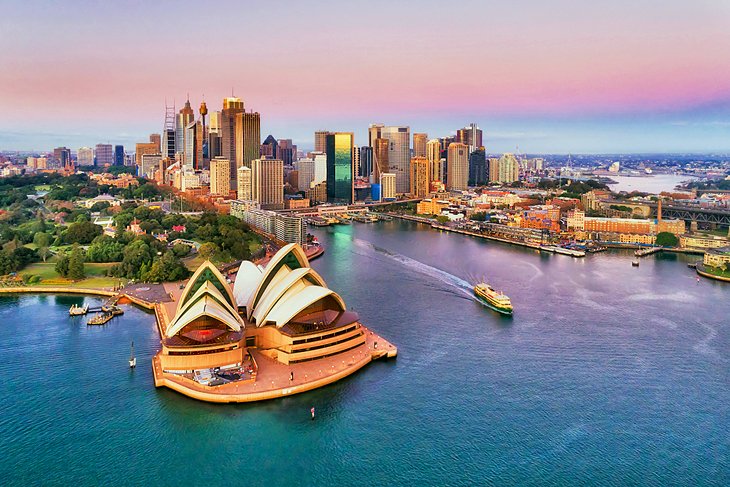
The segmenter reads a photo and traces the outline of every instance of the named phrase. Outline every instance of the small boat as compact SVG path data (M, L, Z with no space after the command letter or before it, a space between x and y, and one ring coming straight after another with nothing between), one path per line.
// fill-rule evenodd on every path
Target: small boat
M511 315L513 312L513 308L509 297L502 293L494 290L490 285L482 282L474 287L474 294L490 308L500 313L507 315Z
M136 366L136 358L134 354L134 344L132 340L131 347L131 351L130 355L129 364L130 368L135 368Z
M639 260L640 259L636 258L632 261L632 266L637 267L640 265Z
M103 325L110 321L113 317L113 314L109 313L101 313L103 314L98 314L87 321L87 325Z
M88 310L88 304L82 307L81 307L74 304L70 307L69 311L69 315L72 316L79 316L87 314Z

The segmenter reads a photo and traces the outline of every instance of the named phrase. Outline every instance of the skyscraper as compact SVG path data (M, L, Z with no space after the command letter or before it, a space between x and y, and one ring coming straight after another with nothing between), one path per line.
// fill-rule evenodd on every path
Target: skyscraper
M360 148L356 146L353 145L352 151L353 171L353 175L357 177L360 173Z
M138 167L142 165L142 156L146 154L160 154L160 146L154 142L144 142L142 143L137 143L135 146L135 160Z
M411 159L410 174L410 194L415 197L422 198L430 193L430 183L431 179L430 174L430 164L427 158L422 156L416 156Z
M161 151L161 135L159 134L154 133L149 135L149 142L155 144L156 146L157 152L160 153Z
M413 133L413 157L426 157L426 147L428 138L426 133Z
M470 184L479 186L488 183L488 175L485 148L480 147L470 153L469 158L469 180Z
M497 163L496 179L494 181L505 183L510 183L519 180L519 164L513 153L504 153L499 159ZM490 170L490 178L492 174Z
M71 161L71 152L69 148L63 147L59 147L54 149L54 159L59 163L61 167L65 167L69 165Z
M369 146L361 146L360 149L360 171L359 176L369 178L373 171L373 148Z
M291 166L293 162L297 160L297 146L293 144L292 139L279 139L277 148L276 157L277 158L282 160L285 166Z
M183 139L184 143L184 149L182 161L183 168L187 170L192 170L196 167L197 163L196 141L197 135L197 123L195 121L191 121L184 129L184 135Z
M97 144L95 149L96 166L114 165L114 155L113 148L111 144Z
M383 173L380 177L381 199L384 200L394 200L396 197L396 175L392 173Z
M388 159L388 170L396 175L396 192L402 194L410 192L410 129L406 126L386 126L381 129L381 136L389 140Z
M426 156L430 164L430 171L431 181L444 182L443 166L441 163L441 142L437 139L432 139L426 143Z
M388 139L382 138L377 138L372 142L374 143L373 150L373 180L380 182L380 175L389 172L389 143Z
M348 204L352 204L354 200L354 172L352 156L353 156L354 136L353 132L336 132L328 135L326 140L327 168L327 200L331 202Z
M478 148L483 146L482 139L482 130L478 127L476 123L472 123L467 127L465 127L457 131L456 141L464 144L469 147L469 151L472 152Z
M125 156L124 147L121 145L115 145L114 148L114 165L121 166L125 165L124 164L124 160Z
M184 155L187 145L186 138L188 133L187 128L194 120L194 111L191 106L189 99L187 99L183 107L176 116L175 127L175 153L183 153ZM185 165L192 166L192 161L187 161L183 156L183 164Z
M236 114L235 127L235 131L236 143L235 147L236 153L236 169L242 165L250 167L253 160L260 157L259 153L261 143L260 136L260 114L257 112L246 112L244 111Z
M242 166L238 168L237 179L237 196L239 200L247 201L252 200L252 169L246 166Z
M375 148L375 142L377 138L382 138L382 130L385 126L382 124L370 124L368 130L368 145L373 148Z
M283 174L283 161L276 159L264 159L258 158L251 161L251 199L259 203L261 209L274 210L279 210L284 208L284 197L283 189L284 185Z
M77 152L77 162L79 166L94 166L94 153L92 148L86 147L80 147Z
M468 146L459 142L450 143L448 150L447 181L447 188L450 190L464 190L468 189Z
M230 192L230 161L222 157L216 157L210 161L210 194L213 195L228 196Z
M318 153L314 152L311 154L314 160L314 178L313 182L316 184L325 182L327 179L327 157L326 153Z
M323 130L315 131L314 136L314 151L319 152L326 153L326 138L331 132Z
M145 154L141 156L141 164L138 169L138 175L145 178L150 179L154 179L156 171L160 170L160 165L162 158L160 154Z
M244 109L244 104L239 98L233 97L228 97L223 99L223 107L219 119L220 123L219 128L220 137L221 141L220 156L232 162L236 161L236 121L237 115L243 113ZM211 115L211 133L214 133L214 123L215 116Z
M261 145L260 152L260 156L263 157L276 158L278 149L278 143L276 139L270 133Z

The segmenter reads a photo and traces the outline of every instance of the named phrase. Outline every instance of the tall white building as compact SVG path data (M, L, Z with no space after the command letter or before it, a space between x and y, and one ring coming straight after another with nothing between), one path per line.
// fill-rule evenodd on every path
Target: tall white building
M314 161L314 177L313 182L316 184L327 181L327 158L325 153L313 152L312 154Z
M410 129L406 126L385 126L380 129L381 137L389 140L388 155L388 171L396 175L396 193L403 194L410 192L410 160L411 156L410 145Z
M396 197L396 191L397 179L395 174L391 173L382 173L380 178L381 192L381 200L394 200Z
M251 188L252 180L252 172L251 168L244 166L238 167L237 176L237 196L239 200L247 201L252 199L252 192Z
M94 166L94 149L87 147L80 147L77 152L77 162L79 166Z
M293 164L298 172L298 187L301 192L309 188L315 177L315 163L313 159L302 158Z
M228 159L221 157L216 157L210 161L210 194L215 195L228 196L230 192L230 162Z

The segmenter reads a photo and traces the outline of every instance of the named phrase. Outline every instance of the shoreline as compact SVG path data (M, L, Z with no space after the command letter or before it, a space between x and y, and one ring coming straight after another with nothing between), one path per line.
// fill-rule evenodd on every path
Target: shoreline
M698 263L695 269L698 275L710 279L717 280L723 282L730 282L730 277L719 276L706 271L703 263Z

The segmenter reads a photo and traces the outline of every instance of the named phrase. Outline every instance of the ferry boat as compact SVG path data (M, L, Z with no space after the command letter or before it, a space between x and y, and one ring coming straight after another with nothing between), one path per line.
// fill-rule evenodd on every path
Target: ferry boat
M553 251L559 254L568 255L574 257L585 257L585 251L574 249L565 248L565 247L556 246Z
M632 266L637 267L641 264L640 263L638 257L635 257L633 261L632 262Z
M91 318L87 321L87 325L104 325L108 322L113 318L113 314L109 313L102 313L104 314L99 314Z
M502 293L494 290L491 286L485 283L479 283L474 288L474 294L488 306L498 312L503 314L510 315L513 313L513 308L509 297Z
M72 316L78 316L85 315L88 311L88 304L82 307L75 304L74 304L70 307L69 311L69 315Z

